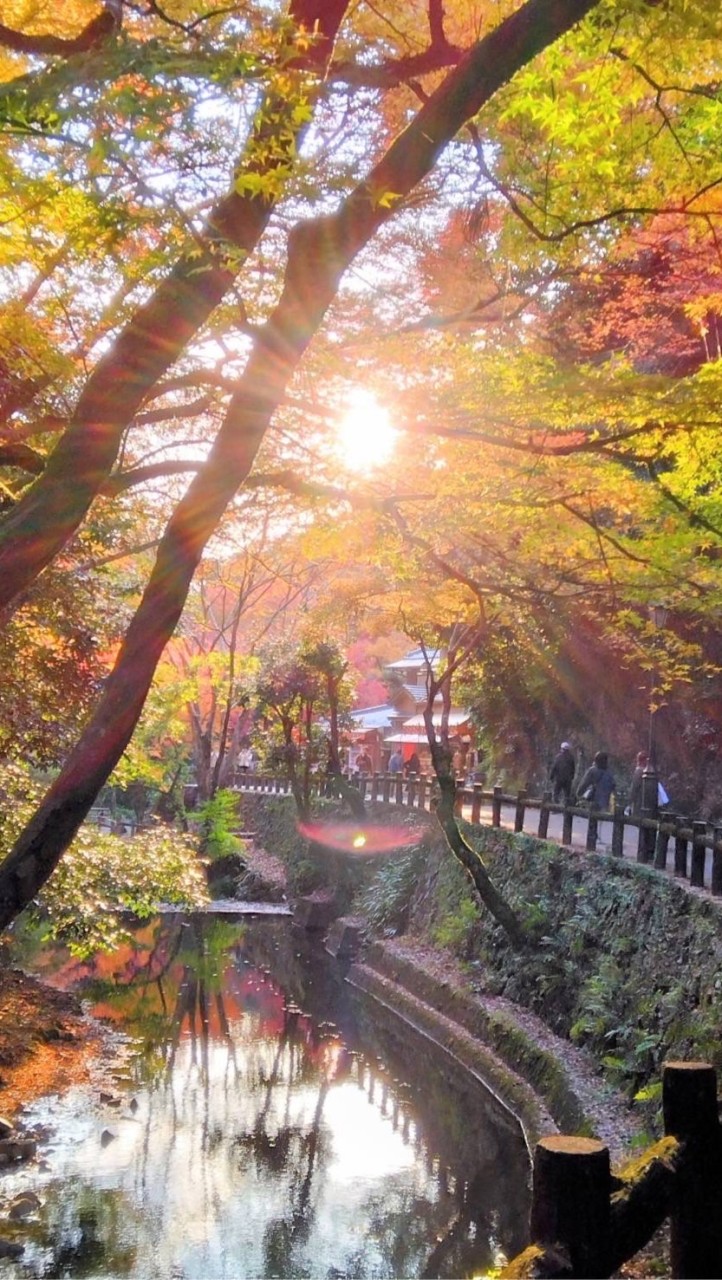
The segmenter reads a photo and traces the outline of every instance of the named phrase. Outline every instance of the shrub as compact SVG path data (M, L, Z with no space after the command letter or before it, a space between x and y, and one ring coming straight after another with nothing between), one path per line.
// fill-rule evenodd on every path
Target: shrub
M154 915L160 902L166 902L183 909L208 902L205 874L192 839L160 823L128 839L100 832L88 823L82 827L33 904L31 912L42 927L43 936L64 941L75 954L87 955L98 949L112 949L127 936L120 913L127 912L140 919ZM17 764L0 764L0 856L5 856L32 813L40 793L28 770Z
M200 853L213 861L241 852L245 846L232 832L231 828L238 825L238 798L232 791L220 790L199 808L198 815L200 822Z

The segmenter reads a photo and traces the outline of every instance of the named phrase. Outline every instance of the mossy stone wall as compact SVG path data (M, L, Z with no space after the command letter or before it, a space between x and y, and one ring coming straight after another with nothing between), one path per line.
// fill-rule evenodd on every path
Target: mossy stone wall
M702 1057L722 1067L722 904L653 869L606 855L585 854L529 837L464 824L465 833L478 850L499 888L532 928L535 942L523 956L512 950L502 930L474 900L467 875L451 855L431 819L422 844L371 862L354 863L347 856L324 853L298 836L292 801L287 797L245 795L242 801L243 826L257 830L260 843L287 863L297 893L330 883L341 888L341 908L365 915L379 936L411 933L452 951L467 967L470 987L502 995L537 1012L554 1031L590 1048L617 1083L633 1094L658 1078L665 1057ZM376 822L389 817L380 806L373 807Z
M410 912L410 928L448 945L469 965L470 982L534 1009L557 1032L591 1048L618 1082L633 1092L657 1075L665 1057L702 1057L722 1067L722 904L691 890L665 873L609 855L584 854L534 839L485 828L465 828L499 888L534 929L535 944L523 958L516 955L487 913L477 907L470 917L467 877L440 844L428 864Z

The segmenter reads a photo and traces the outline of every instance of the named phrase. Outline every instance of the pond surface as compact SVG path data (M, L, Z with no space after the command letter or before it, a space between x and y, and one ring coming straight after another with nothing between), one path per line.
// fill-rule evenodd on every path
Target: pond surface
M134 945L82 965L59 955L44 963L43 975L89 999L95 1015L110 1021L129 1037L112 1069L112 1090L76 1089L27 1109L26 1123L50 1125L50 1137L41 1150L46 1165L0 1176L0 1217L17 1193L30 1188L42 1201L37 1215L17 1227L26 1249L17 1262L0 1261L0 1276L186 1278L190 1280L242 1280L246 1277L460 1277L482 1274L524 1246L528 1205L528 1159L521 1132L492 1098L428 1041L341 981L339 966L284 921L245 922L165 917L137 934Z

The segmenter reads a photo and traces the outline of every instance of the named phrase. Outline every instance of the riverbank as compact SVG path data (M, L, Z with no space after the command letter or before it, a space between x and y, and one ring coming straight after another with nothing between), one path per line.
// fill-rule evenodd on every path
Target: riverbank
M54 989L19 970L3 965L0 969L0 1114L12 1121L22 1107L40 1096L61 1091L76 1083L88 1082L102 1047L102 1032L100 1027L84 1014L79 1001L71 994Z

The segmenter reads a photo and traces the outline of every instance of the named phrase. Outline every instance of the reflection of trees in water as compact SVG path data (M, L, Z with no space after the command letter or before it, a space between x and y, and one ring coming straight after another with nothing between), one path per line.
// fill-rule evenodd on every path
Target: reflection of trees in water
M468 1081L459 1088L460 1107L452 1106L448 1064L434 1069L432 1057L397 1019L385 1020L376 1007L355 1032L349 1025L350 1050L341 1044L335 1020L343 1021L348 990L339 993L338 969L331 964L309 966L303 942L278 926L249 926L240 949L238 926L205 917L186 922L165 917L138 939L137 954L123 957L123 982L93 991L123 1013L127 1030L148 1041L139 1074L151 1085L142 1115L143 1130L133 1188L142 1201L153 1188L168 1186L192 1134L193 1184L198 1206L219 1231L227 1214L243 1215L243 1189L235 1206L229 1201L229 1187L244 1188L243 1172L252 1172L257 1196L271 1183L283 1188L284 1208L264 1227L262 1245L266 1275L303 1274L306 1260L303 1250L314 1230L333 1152L332 1136L324 1121L324 1108L333 1084L351 1079L414 1155L414 1186L392 1179L379 1182L359 1210L368 1220L368 1243L333 1261L344 1276L366 1274L371 1256L385 1274L459 1275L493 1264L496 1240L512 1241L523 1228L525 1167L517 1153L501 1151L498 1131L489 1119L476 1126L470 1120L480 1101ZM422 1066L418 1079L401 1086L416 1060ZM163 1226L171 1236L176 1225L169 1217Z
M399 1074L405 1081L403 1094L413 1122L419 1154L436 1152L441 1190L449 1177L457 1189L457 1205L448 1223L449 1244L443 1246L446 1251L467 1232L471 1240L474 1259L483 1253L485 1239L493 1255L500 1239L511 1256L525 1246L529 1204L530 1161L519 1124L481 1084L429 1040L418 1041L399 1017L357 995L354 999L357 1031L369 1054L374 1053L384 1062L383 1078Z
M84 1187L75 1189L75 1194L67 1196L59 1186L55 1195L49 1196L39 1224L28 1224L25 1229L31 1241L18 1268L17 1274L47 1278L72 1276L76 1278L106 1276L116 1277L137 1275L137 1248L128 1244L128 1223L132 1217L132 1207L122 1191Z

